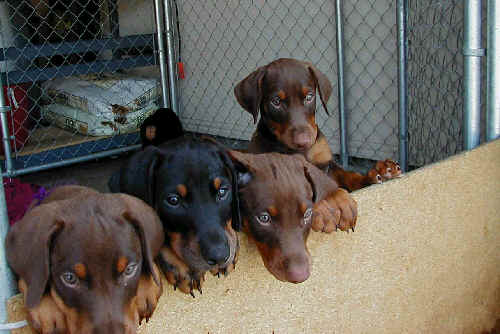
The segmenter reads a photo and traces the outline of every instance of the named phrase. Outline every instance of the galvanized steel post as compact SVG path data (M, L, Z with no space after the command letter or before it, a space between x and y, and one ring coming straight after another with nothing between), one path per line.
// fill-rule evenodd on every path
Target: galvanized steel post
M14 278L7 264L6 256L4 247L5 243L5 239L9 226L9 219L8 219L6 203L3 180L0 185L0 324L6 323L7 317L6 301L14 294L16 290Z
M488 5L487 24L488 22L487 39L487 105L486 128L486 140L489 141L500 138L500 68L499 59L500 55L499 51L500 45L500 4L498 0L489 0Z
M164 33L164 26L163 17L162 2L159 0L154 0L155 10L156 26L158 49L158 56L160 68L160 73L162 89L163 107L167 108L169 106L168 91L167 77L166 58L165 52Z
M6 304L7 299L13 295L15 291L15 286L12 274L7 264L4 244L5 246L5 237L9 227L9 223L4 187L3 178L1 178L0 191L0 324L4 323L7 319ZM12 172L12 166L10 142L10 136L7 121L7 112L11 109L6 105L3 89L4 84L0 75L0 114L5 157L7 169L7 173Z
M164 5L165 23L167 42L168 72L170 95L171 109L179 116L179 110L177 100L177 93L176 86L177 88L176 71L177 67L176 62L174 44L174 36L173 17L172 12L171 1L167 0L164 0Z
M336 21L337 35L336 39L337 43L337 52L338 74L338 90L339 108L340 148L341 164L344 169L348 167L347 137L345 104L344 93L344 49L343 26L342 0L336 0Z
M464 149L469 150L479 145L480 141L480 123L481 101L481 58L486 53L481 46L481 0L466 0L464 4L464 44L463 48L464 60L464 115L463 119L464 123L463 136Z
M398 38L398 104L399 140L399 162L402 169L406 171L408 167L408 85L407 59L408 53L407 23L408 7L407 0L397 0L397 16Z

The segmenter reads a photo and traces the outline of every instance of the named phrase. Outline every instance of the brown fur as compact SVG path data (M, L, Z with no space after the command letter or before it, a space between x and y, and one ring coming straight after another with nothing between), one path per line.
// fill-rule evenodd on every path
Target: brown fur
M135 333L140 320L151 315L161 292L161 283L153 260L159 252L164 239L162 225L152 208L136 198L121 194L101 194L89 188L76 186L58 187L38 206L29 211L9 232L6 241L7 258L11 267L20 276L19 287L24 295L30 323L34 329L41 333ZM131 266L127 277L119 273L124 257ZM139 308L136 302L148 300L148 307ZM148 294L149 290L156 290L156 295ZM148 283L139 284L142 279Z
M377 184L382 183L382 178L376 169L372 169L365 175L360 174L355 172L347 173L340 169L332 169L329 173L335 180L339 180L339 183L344 185L345 188L350 192L360 189L373 184Z
M316 97L317 90L324 110L328 113L326 106L332 91L332 87L328 78L310 63L291 59L283 58L274 61L265 66L260 67L236 85L234 92L238 102L246 111L252 114L256 123L260 111L261 117L251 140L248 151L252 153L258 153L275 152L291 154L299 153L317 167L326 171L330 168L336 169L335 173L330 174L338 185L346 189L351 189L355 186L368 185L365 181L344 185L343 181L358 177L353 172L345 171L334 163L331 150L325 137L319 129L315 121ZM279 108L275 107L272 102L276 97L282 101ZM308 94L313 94L312 101L307 100Z
M304 281L309 277L311 261L307 245L307 239L311 228L318 231L331 232L338 226L342 229L355 228L357 204L325 174L300 155L285 155L276 153L258 154L248 154L235 151L229 153L241 175L240 193L243 222L243 230L256 245L267 269L279 280L297 283ZM306 220L305 215L308 211L314 215ZM267 223L262 219L266 216Z

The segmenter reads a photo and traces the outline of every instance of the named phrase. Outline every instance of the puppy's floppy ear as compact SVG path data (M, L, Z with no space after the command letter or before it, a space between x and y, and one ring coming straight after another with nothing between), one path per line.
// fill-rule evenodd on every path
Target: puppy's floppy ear
M241 227L242 223L241 216L239 201L239 193L238 174L235 166L225 150L221 150L220 153L221 158L225 165L227 167L231 174L232 187L233 191L232 196L232 226L235 231L241 231Z
M304 174L306 179L310 184L312 188L313 194L312 202L316 203L320 201L330 194L338 189L338 185L325 173L304 159L303 165L304 167Z
M234 89L234 93L239 104L248 112L253 115L254 123L256 123L262 98L262 81L265 75L266 71L266 67L264 66L259 68L250 74L244 79L237 84Z
M155 183L156 171L163 159L163 155L160 149L154 146L147 146L145 149L134 154L120 170L119 192L130 194L138 197L142 199L151 206L155 207Z
M137 231L140 237L142 251L144 262L146 266L156 283L160 286L160 279L154 269L154 261L164 243L164 232L162 223L159 217L151 207L141 200L135 197L124 194L118 194L125 205L122 215L125 220L132 224Z
M253 163L252 154L243 153L235 150L231 150L227 152L229 156L233 162L237 175L238 182L238 186L240 189L245 187L249 183L253 177L255 173L255 169Z
M32 308L38 305L43 295L46 290L50 275L50 255L51 243L56 234L63 229L66 224L57 214L58 206L51 203L47 203L36 207L27 213L22 219L12 226L7 235L5 245L6 249L7 261L15 273L27 283L27 292L25 297L27 307Z
M320 71L314 66L310 63L306 63L306 67L307 66L314 79L319 91L321 101L325 111L329 115L327 107L327 103L329 99L332 92L332 87L331 83L324 73Z

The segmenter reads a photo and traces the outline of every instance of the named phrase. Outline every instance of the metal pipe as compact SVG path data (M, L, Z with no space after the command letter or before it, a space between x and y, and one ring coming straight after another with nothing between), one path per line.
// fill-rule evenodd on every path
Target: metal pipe
M344 47L343 24L342 0L336 0L336 25L337 35L336 37L337 47L338 81L339 116L340 144L340 150L341 164L344 169L348 167L347 137L345 104L344 91Z
M7 264L6 256L4 247L5 243L5 238L7 234L9 225L4 187L3 180L0 184L0 324L6 323L7 317L6 301L16 292L16 287L14 278Z
M500 55L499 49L500 47L500 5L497 0L488 0L488 14L487 49L487 100L486 133L486 140L489 141L500 138L500 64L498 64Z
M399 162L401 167L404 172L408 170L408 86L407 88L408 80L407 62L408 56L408 43L407 26L408 4L407 0L397 0L397 16L398 38L398 106L399 146Z
M176 60L174 46L174 30L172 9L170 0L164 0L165 25L167 40L167 49L169 82L170 96L171 107L174 112L179 116L179 110L177 100L177 96L176 89L177 85L176 74Z
M8 177L13 177L22 175L41 171L53 168L61 167L73 164L87 161L117 154L123 153L141 148L141 144L135 144L137 145L128 146L120 148L95 153L81 157L74 158L56 162L28 168L20 169L16 170L9 174L5 173L1 176Z
M11 142L11 136L9 132L8 123L8 117L7 113L11 111L11 107L7 105L3 88L4 84L2 79L0 76L0 122L2 130L2 136L4 152L5 162L5 167L7 172L12 172L13 168L11 149L10 140Z
M160 0L154 0L155 9L156 27L158 46L158 54L160 69L161 83L162 87L163 107L166 108L169 106L168 93L167 75L166 60L164 41L164 29L162 3Z
M481 0L466 0L464 8L464 45L463 49L464 59L464 122L463 137L464 149L469 150L479 145L480 141L480 123L481 101L481 58L486 53L481 47Z

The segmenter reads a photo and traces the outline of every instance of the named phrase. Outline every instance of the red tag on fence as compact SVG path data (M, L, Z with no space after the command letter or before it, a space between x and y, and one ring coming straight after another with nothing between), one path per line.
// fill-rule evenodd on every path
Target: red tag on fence
M180 79L184 79L185 77L184 66L183 62L178 62L178 69L179 77Z

